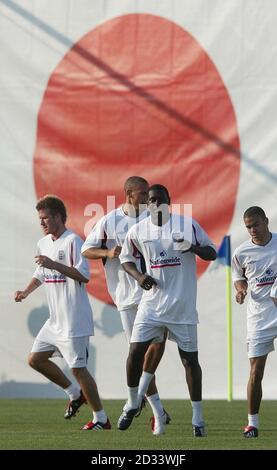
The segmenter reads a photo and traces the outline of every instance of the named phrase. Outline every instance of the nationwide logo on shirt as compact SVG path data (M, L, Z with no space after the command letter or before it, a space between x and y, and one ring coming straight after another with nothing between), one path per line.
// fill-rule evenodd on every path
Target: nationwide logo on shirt
M45 277L45 282L48 283L65 283L66 281L66 277L64 274L58 273L54 271L53 270L50 274L46 274Z
M260 277L256 277L256 286L259 287L270 285L274 284L276 278L276 274L274 272L270 267L269 269L267 269L264 276Z
M161 252L160 251L160 256L156 259L155 260L150 258L150 266L152 269L157 268L172 267L181 265L181 262L180 257L175 256L175 257L168 258L167 256L167 252L165 250Z

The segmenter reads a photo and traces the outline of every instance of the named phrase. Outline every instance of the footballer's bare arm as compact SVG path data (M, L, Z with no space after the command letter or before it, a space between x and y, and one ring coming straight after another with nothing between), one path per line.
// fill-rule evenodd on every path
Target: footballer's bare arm
M48 257L43 255L35 256L36 262L41 267L57 271L72 279L82 283L88 283L89 279L82 275L83 274L79 271L73 266L68 266L53 260L52 259Z
M29 294L39 287L42 283L36 278L32 278L31 282L29 284L24 291L16 291L14 295L14 298L15 302L20 302L26 298Z
M157 285L157 284L154 278L147 274L143 274L136 268L136 264L131 262L124 262L126 263L122 263L122 266L125 271L135 279L136 279L140 286L145 290L149 290L154 286L152 285Z
M242 304L244 303L244 300L247 294L248 287L248 283L247 280L238 280L234 282L234 285L237 292L236 295L236 299L237 303Z
M217 256L216 252L214 248L210 246L202 246L194 244L192 244L189 240L172 238L176 245L183 253L191 252L198 256L202 259L204 260L211 261L215 260Z
M110 249L104 248L89 248L83 252L82 251L82 255L88 259L103 259L107 258L111 259L118 258L121 252L121 247L117 245L116 245Z

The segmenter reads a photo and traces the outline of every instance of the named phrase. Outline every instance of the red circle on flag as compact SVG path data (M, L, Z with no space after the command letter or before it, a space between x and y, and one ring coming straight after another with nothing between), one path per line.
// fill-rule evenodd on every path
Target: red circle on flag
M34 178L38 198L47 193L56 194L65 201L69 215L68 226L84 238L84 228L92 225L96 219L94 211L97 207L97 217L107 212L107 195L115 196L116 207L124 200L123 184L129 176L138 175L145 177L151 184L160 183L168 187L173 204L192 204L192 215L204 228L215 242L219 243L228 230L233 214L238 186L240 166L240 146L235 114L229 94L215 65L195 38L178 25L164 18L147 14L128 14L108 21L89 32L69 50L50 76L39 112L37 138L34 161ZM107 292L101 262L91 261L92 278L88 288L91 294L106 303L112 302ZM198 275L204 272L208 264L198 260Z

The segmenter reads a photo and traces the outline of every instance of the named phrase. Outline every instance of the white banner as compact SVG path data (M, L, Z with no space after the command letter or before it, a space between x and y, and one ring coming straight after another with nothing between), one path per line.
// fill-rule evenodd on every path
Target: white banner
M33 273L36 244L41 234L35 206L39 196L52 192L65 200L69 213L68 225L84 238L84 230L93 224L95 203L106 212L108 205L107 196L115 196L117 206L123 201L123 183L128 176L139 174L153 183L165 183L171 194L173 203L192 204L193 214L218 245L225 234L230 234L233 249L248 236L242 221L243 210L252 205L261 205L268 215L272 231L277 230L277 211L274 199L277 170L276 158L277 62L275 50L277 42L277 4L274 0L95 0L36 0L0 0L0 135L1 267L0 396L64 396L61 392L27 365L27 357L36 334L47 317L47 307L43 287L21 304L14 304L13 292L25 287ZM224 268L209 274L206 263L198 263L199 357L203 372L203 398L225 398L227 394L227 361ZM101 266L92 262L92 278L88 288L94 314L96 335L92 338L89 367L96 379L102 398L122 398L126 396L125 362L128 350L118 313L110 303ZM249 367L246 352L246 307L233 304L234 398L245 398ZM164 356L157 372L157 381L161 398L188 398L183 368L174 343L168 342ZM269 379L276 370L277 360L274 353L269 357L264 380L264 398L276 398L276 385Z

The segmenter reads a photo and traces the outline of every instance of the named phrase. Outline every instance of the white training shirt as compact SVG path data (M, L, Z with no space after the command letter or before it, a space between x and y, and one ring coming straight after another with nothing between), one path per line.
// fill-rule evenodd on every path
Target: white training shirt
M271 288L270 295L273 298L277 298L277 278L276 278L274 283Z
M198 324L198 316L196 308L197 281L196 276L196 255L190 252L182 253L173 240L182 236L186 239L190 238L193 244L215 247L205 232L195 220L172 214L168 222L160 227L154 225L149 217L130 229L125 240L120 257L121 263L130 262L135 262L137 251L141 253L145 261L147 274L151 275L157 282L157 286L153 286L149 291L143 290L143 295L139 305L135 323L145 322L154 324L157 322L183 324Z
M138 222L144 219L149 214L146 210L140 214L139 218L131 217L125 214L121 207L110 212L98 221L91 231L81 249L82 253L91 248L105 248L110 249L116 246L122 246L128 230ZM103 261L108 291L119 311L129 309L130 307L139 303L142 295L142 289L136 281L124 271L118 258L111 259L107 258ZM135 259L138 269L141 269L141 260L139 255L137 254Z
M247 280L249 288L248 292L247 315L247 334L248 338L258 338L265 337L267 328L277 327L277 310L270 296L270 291L275 281L277 273L277 234L273 233L270 241L264 246L254 244L251 239L241 244L234 252L232 260L233 281L243 280Z
M67 277L57 271L38 266L34 273L33 277L45 284L50 316L45 325L51 330L63 337L77 337L93 335L93 325L92 312L85 284ZM81 254L81 247L84 241L72 231L68 229L56 240L52 240L51 233L38 241L37 254L46 256L55 261L70 267L76 268L85 278L89 279L90 275L88 262Z

